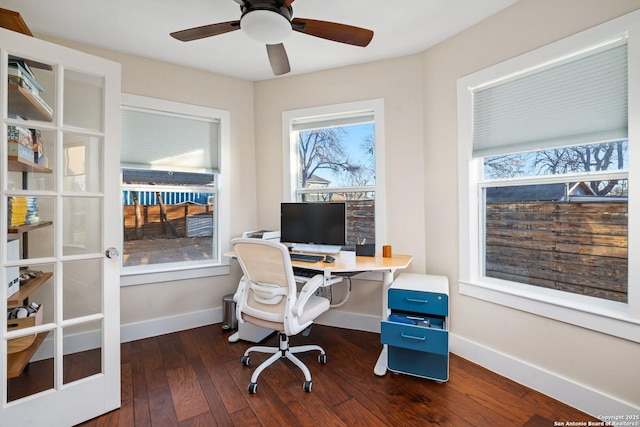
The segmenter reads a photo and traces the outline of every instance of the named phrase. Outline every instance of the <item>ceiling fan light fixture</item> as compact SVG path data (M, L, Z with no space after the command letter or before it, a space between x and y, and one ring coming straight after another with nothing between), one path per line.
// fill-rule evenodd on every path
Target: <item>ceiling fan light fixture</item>
M240 22L240 27L251 39L264 44L276 44L281 43L291 34L292 30L291 23L288 18L283 15L272 10L251 10L243 15Z

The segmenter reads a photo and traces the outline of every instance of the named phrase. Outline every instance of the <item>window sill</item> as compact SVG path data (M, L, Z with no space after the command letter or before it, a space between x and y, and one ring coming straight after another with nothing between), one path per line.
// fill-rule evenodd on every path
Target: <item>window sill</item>
M636 342L640 342L640 319L631 317L627 304L576 295L554 290L540 288L509 282L489 279L475 282L459 280L459 293L468 296L571 324Z
M120 284L121 287L180 280L184 280L224 275L228 275L230 271L229 263L225 264L212 264L193 266L195 265L168 267L165 265L137 267L133 268L129 267L122 270Z

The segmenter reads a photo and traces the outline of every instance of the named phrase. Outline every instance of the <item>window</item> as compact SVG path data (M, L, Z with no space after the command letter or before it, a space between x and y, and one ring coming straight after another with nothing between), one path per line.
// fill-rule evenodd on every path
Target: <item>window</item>
M633 149L638 140L637 105L631 101L638 98L638 65L634 60L640 53L632 41L640 37L640 13L636 12L550 45L460 79L458 83L458 98L460 242L460 293L633 340L638 342L640 322L640 284L635 266L629 262L640 242L640 237L629 219L639 199L633 191L640 158Z
M367 101L283 112L283 126L285 161L285 201L303 201L312 202L345 201L347 209L347 249L354 250L356 243L364 241L369 243L384 242L384 220L382 210L384 205L383 178L384 169L383 118L383 100Z
M228 194L221 192L220 183L224 178L225 158L228 146L228 112L202 107L124 94L122 110L122 136L121 167L123 218L123 284L136 284L228 273L228 267L222 264L222 253L228 246Z
M484 259L481 266L486 277L500 279L613 301L627 302L628 226L628 146L627 140L604 143L556 148L534 152L485 157L483 164L483 178L479 180L484 216L481 220Z

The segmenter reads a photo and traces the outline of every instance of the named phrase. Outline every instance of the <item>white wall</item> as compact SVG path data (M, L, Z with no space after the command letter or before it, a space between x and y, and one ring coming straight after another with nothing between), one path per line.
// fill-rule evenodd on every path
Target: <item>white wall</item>
M431 49L423 54L424 96L424 166L426 182L438 182L440 186L425 186L425 241L429 243L425 254L427 271L447 275L451 280L451 326L456 336L539 369L640 407L640 348L639 344L460 295L457 290L458 264L457 229L457 164L456 79L640 8L640 1L570 0L521 0L513 6Z

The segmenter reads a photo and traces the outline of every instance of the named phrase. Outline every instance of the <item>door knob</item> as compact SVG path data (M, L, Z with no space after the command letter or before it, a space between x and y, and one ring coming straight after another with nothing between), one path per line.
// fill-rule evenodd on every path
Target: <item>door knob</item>
M105 252L106 257L112 259L114 259L118 257L119 255L119 253L117 249L113 247L109 247Z

